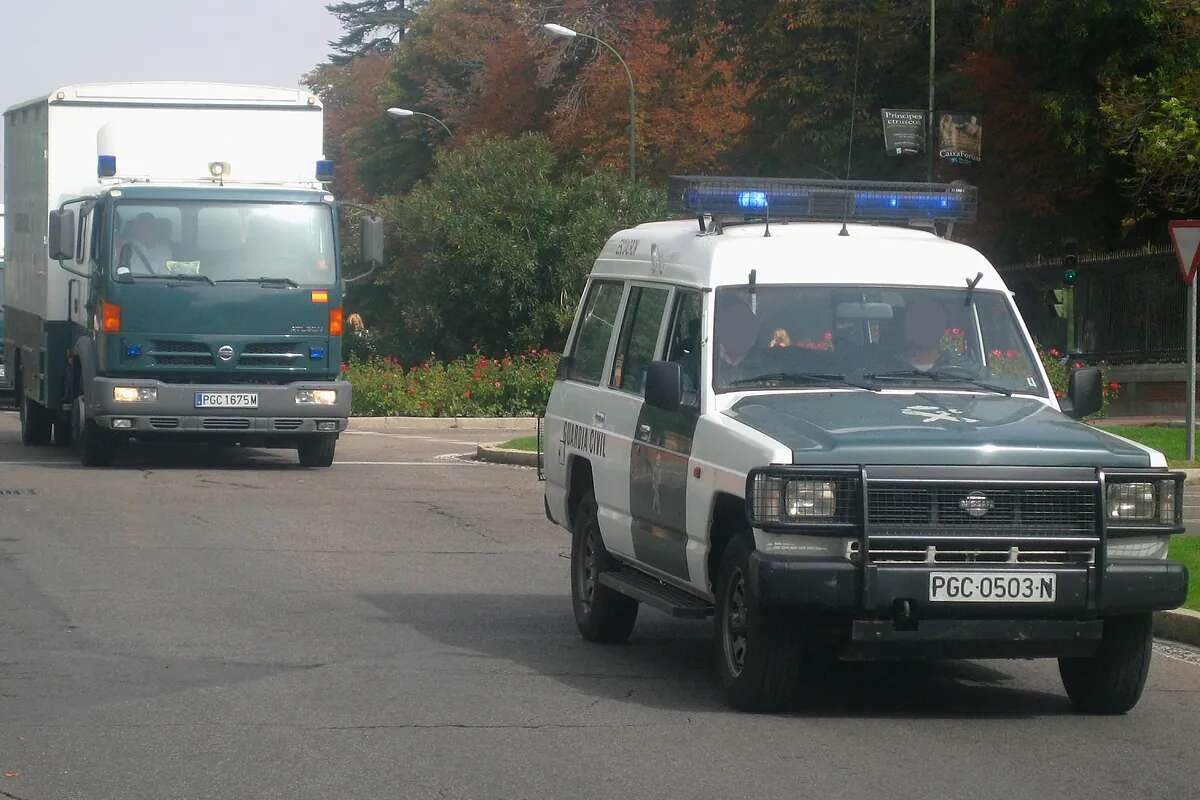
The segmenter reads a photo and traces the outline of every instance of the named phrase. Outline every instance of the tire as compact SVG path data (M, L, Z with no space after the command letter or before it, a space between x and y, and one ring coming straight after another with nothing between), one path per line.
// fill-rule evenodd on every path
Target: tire
M314 436L301 441L297 448L299 461L302 466L323 468L332 466L334 459L337 438L329 436Z
M21 396L19 407L20 411L21 435L22 444L26 446L42 446L49 443L51 435L51 422L48 413L44 407L27 397Z
M716 629L714 639L714 655L718 672L729 704L742 711L777 711L793 706L799 698L803 652L800 625L783 618L784 611L768 609L760 604L750 579L749 560L752 549L750 534L746 532L733 538L724 551L718 574L716 605Z
M1069 698L1077 710L1087 713L1112 715L1125 713L1134 707L1140 699L1147 678L1152 652L1152 615L1148 612L1105 619L1101 646L1095 656L1059 659L1060 675Z
M599 584L598 577L601 572L612 569L615 565L604 546L599 525L594 493L589 491L581 500L576 511L573 527L571 558L571 591L575 620L580 633L586 641L612 644L625 642L632 632L638 613L638 602L610 588Z
M85 418L83 398L78 396L73 403L71 417L73 442L82 465L92 467L102 467L111 465L117 449L117 441L113 435L101 428L93 421Z

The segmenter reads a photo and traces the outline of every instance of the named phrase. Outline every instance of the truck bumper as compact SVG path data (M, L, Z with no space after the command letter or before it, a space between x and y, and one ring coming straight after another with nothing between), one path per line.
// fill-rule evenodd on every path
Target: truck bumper
M1044 603L929 603L929 572L934 571L997 571L997 565L872 565L865 568L842 559L814 559L774 556L755 551L750 558L750 578L759 599L764 605L806 607L841 623L848 657L882 658L959 657L1036 657L1086 654L1095 650L1103 631L1103 617L1175 608L1186 598L1188 575L1186 567L1176 562L1157 560L1123 560L1109 563L1102 574L1094 567L1039 566L1037 571L1057 574L1056 600Z
M291 439L308 434L336 434L347 429L351 406L351 386L347 381L324 382L299 381L294 383L274 385L246 384L180 384L141 379L118 379L97 377L92 379L87 392L89 416L101 427L140 437L202 435L212 437L271 439ZM196 394L203 392L253 393L257 395L257 408L196 408ZM153 401L122 403L112 399L115 386L154 387L157 396ZM297 391L305 389L335 389L338 401L331 405L300 404L296 402Z

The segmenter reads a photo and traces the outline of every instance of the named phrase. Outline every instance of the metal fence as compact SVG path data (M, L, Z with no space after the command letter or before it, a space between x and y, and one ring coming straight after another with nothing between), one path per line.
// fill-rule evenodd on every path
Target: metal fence
M1074 311L1077 351L1088 360L1102 360L1115 363L1177 362L1185 360L1186 290L1179 277L1173 252L1169 247L1154 247L1139 250L1081 256L1077 265ZM1015 295L1017 304L1034 338L1044 345L1066 349L1066 321L1055 315L1053 290L1063 286L1064 263L1060 258L998 268Z

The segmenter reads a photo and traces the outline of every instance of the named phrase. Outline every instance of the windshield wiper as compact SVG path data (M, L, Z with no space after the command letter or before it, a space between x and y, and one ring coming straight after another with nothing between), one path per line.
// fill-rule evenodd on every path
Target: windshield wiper
M299 284L287 277L269 277L264 276L255 278L225 279L218 281L218 283L243 282L259 283L264 286L286 286L290 288L298 288Z
M140 282L146 280L174 280L194 282L202 282L214 285L212 280L208 276L201 274L192 274L161 274L131 275L119 275L118 278L128 278L135 282Z
M877 373L864 373L862 377L869 380L900 381L914 379L923 379L935 382L966 384L1006 396L1012 396L1012 390L1002 386L959 374L948 370L934 370L924 371L916 369L908 369Z
M872 386L852 381L842 374L811 372L774 372L731 381L728 386L739 386L767 382L785 383L790 382L811 384L816 383L836 383L870 391L880 391L879 387Z

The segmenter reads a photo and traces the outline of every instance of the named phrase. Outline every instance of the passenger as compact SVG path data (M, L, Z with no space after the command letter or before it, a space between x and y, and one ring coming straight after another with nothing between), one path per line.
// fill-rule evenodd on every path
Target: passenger
M723 384L749 376L742 374L745 369L744 363L755 345L759 331L759 320L746 304L735 301L724 306L718 310L717 350L721 375L719 379Z

